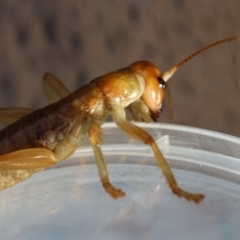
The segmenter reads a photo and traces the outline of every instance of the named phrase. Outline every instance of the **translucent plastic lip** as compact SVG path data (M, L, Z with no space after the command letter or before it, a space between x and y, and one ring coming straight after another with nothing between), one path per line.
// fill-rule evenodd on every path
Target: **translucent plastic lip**
M171 167L187 169L196 172L200 172L205 174L209 174L238 183L240 183L240 139L236 137L211 131L190 127L168 124L150 123L152 124L142 123L134 123L151 134L158 144L165 157L169 160ZM150 147L137 140L131 139L125 134L120 131L114 123L107 123L102 126L104 139L103 140L102 149L105 155L122 155L124 150L124 154L130 156L153 156ZM92 149L88 141L86 139L75 152L73 158L80 156L88 156L93 154ZM151 162L145 162L145 164L156 165L154 160ZM125 163L134 163L134 160L128 159ZM67 162L63 165L72 164L75 162Z
M181 239L212 240L239 239L240 233L239 225L240 221L240 139L219 133L188 127L165 124L153 124L135 123L140 127L149 132L156 141L171 167L178 183L186 191L203 193L207 197L198 205L188 202L173 195L157 167L157 165L150 148L141 142L130 138L124 133L120 131L114 123L107 123L102 126L103 134L102 150L106 161L111 181L114 186L123 190L127 195L123 198L114 201L103 189L100 183L97 169L92 149L87 137L69 159L58 164L54 167L35 174L30 178L10 188L0 192L0 239L22 240L29 239L66 239L70 240L81 239L119 240L125 239L129 240L150 239L154 240L165 239Z

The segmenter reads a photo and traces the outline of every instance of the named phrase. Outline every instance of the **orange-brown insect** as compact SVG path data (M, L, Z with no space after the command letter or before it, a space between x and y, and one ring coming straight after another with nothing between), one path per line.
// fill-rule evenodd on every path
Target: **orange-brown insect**
M183 64L198 54L212 47L225 42L236 40L238 37L231 37L211 44L193 54L163 74L159 70L153 63L146 61L142 61L136 62L127 67L107 74L93 80L88 84L74 92L70 93L61 82L52 75L48 73L44 75L43 82L48 99L51 104L41 109L34 111L30 109L0 109L0 121L8 125L6 128L0 131L0 190L9 187L39 171L69 157L73 153L84 136L88 134L94 153L102 184L106 192L110 194L113 198L123 197L125 195L123 191L112 186L109 179L105 161L100 146L102 139L101 126L105 121L107 116L111 114L114 121L121 130L131 137L139 140L151 147L158 165L162 170L165 177L173 193L188 200L198 203L205 197L201 194L192 194L179 188L172 172L166 160L162 154L153 138L146 132L132 123L127 121L124 108L128 108L130 112L135 120L142 120L146 122L154 121L158 118L164 99L164 89L165 83L174 73Z

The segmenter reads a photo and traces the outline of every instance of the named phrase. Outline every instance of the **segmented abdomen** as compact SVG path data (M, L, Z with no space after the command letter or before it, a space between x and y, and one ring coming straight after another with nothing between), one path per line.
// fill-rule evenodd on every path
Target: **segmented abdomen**
M61 100L57 103L51 104L44 108L35 111L25 116L19 120L11 124L4 129L0 131L0 155L4 154L18 150L30 148L47 148L51 150L54 150L56 146L69 132L71 128L74 123L74 119L70 119L64 115L64 111L63 107L65 102L69 102L72 97L71 95L66 98Z

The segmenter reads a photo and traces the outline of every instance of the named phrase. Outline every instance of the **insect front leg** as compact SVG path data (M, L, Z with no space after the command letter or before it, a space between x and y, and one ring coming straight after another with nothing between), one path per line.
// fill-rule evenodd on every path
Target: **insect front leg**
M129 111L133 120L136 121L143 121L148 123L152 121L151 116L150 118L150 113L149 109L145 103L140 99L136 101L135 101L128 106L127 108Z
M100 126L94 123L92 123L89 127L88 132L93 149L97 165L101 181L104 188L107 193L115 199L121 197L125 196L125 194L122 190L114 188L110 182L106 165L100 146L100 145L102 141L102 132Z
M205 197L201 194L195 194L189 193L179 188L174 176L166 160L162 154L153 138L152 139L151 135L146 132L142 129L129 122L126 121L125 110L121 107L117 107L113 110L112 111L112 115L115 122L122 131L123 131L131 137L139 140L146 144L147 144L151 147L154 154L155 158L165 177L166 178L170 188L171 188L172 192L180 197L183 197L189 201L194 201L195 203L199 203Z

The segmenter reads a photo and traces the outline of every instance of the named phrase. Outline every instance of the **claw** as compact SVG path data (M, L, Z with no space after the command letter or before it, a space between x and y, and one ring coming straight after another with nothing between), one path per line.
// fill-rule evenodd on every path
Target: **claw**
M202 201L205 197L204 195L200 194L192 194L185 191L180 188L176 187L174 187L173 189L172 187L172 192L178 196L179 197L184 197L186 200L195 202L197 204Z
M122 197L126 196L125 195L125 194L121 189L117 189L110 184L112 183L106 182L108 183L104 183L102 184L105 190L112 198L116 199Z

